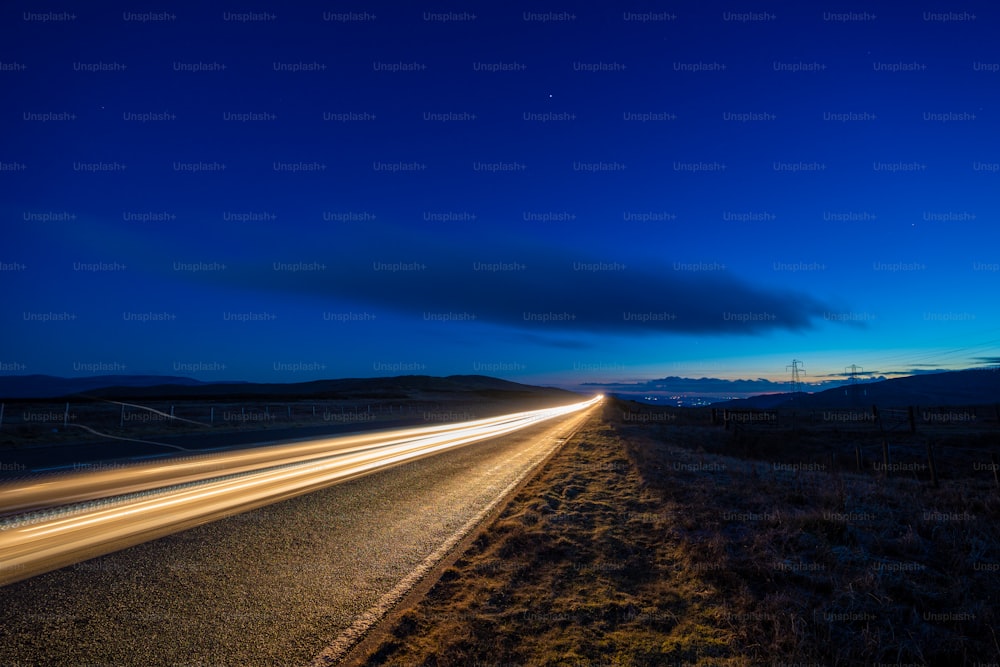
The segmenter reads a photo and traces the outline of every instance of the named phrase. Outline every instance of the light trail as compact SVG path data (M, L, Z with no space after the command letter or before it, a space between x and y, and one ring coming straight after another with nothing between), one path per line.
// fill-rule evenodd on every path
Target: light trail
M7 527L0 529L0 586L211 521L316 490L384 468L485 439L496 437L545 421L590 408L602 400L598 397L571 405L512 414L461 423L353 435L224 452L175 460L124 466L115 469L59 475L0 487L0 514L30 508L69 506L22 523L8 516Z

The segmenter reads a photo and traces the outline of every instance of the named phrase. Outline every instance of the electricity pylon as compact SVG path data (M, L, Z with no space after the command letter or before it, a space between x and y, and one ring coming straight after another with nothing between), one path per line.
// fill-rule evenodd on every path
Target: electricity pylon
M844 368L845 372L849 371L850 389L846 392L851 398L857 400L859 394L857 385L858 375L859 371L863 373L863 367L858 366L853 364Z
M786 370L791 370L791 380L793 399L795 394L799 393L800 389L800 373L805 375L805 369L799 367L803 362L799 360L793 359L790 365L786 366Z
M857 381L857 376L859 371L863 372L863 367L860 367L854 364L844 368L845 371L850 371L850 375L849 377L851 385L854 385Z

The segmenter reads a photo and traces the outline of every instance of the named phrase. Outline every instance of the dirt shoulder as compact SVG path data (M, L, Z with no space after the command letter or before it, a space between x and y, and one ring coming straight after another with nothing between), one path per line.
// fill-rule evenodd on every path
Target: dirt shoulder
M1000 599L1000 498L990 485L945 481L938 490L914 479L800 469L706 452L700 444L729 437L712 429L674 428L622 420L622 406L609 401L602 417L595 416L538 474L415 606L407 611L366 662L373 665L612 665L907 664L990 664L1000 655L994 599Z

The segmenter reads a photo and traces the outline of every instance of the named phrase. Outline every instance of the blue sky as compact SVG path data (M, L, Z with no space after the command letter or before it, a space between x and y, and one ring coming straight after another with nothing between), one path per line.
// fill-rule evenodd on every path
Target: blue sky
M0 252L1 373L79 375L107 372L180 374L203 379L290 381L349 376L480 373L533 383L638 382L669 376L786 380L791 359L801 360L812 382L840 377L851 363L879 376L996 362L1000 331L1000 232L996 194L1000 190L998 9L988 4L823 6L810 3L639 3L575 8L570 4L355 3L227 4L176 3L148 14L129 5L68 3L46 8L16 1L3 8L0 80L9 102L0 115L0 208L5 230Z

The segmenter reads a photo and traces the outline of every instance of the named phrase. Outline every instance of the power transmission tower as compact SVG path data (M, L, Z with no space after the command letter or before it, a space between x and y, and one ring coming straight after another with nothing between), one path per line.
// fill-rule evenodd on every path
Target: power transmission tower
M858 366L853 364L844 368L845 372L849 371L850 388L847 395L857 400L858 396L858 389L857 384L859 372L863 372L863 367ZM866 394L866 389L864 393Z
M791 383L793 398L795 394L799 393L801 383L800 378L800 374L805 374L805 369L799 367L803 362L799 360L793 359L790 365L786 366L786 370L791 370Z

